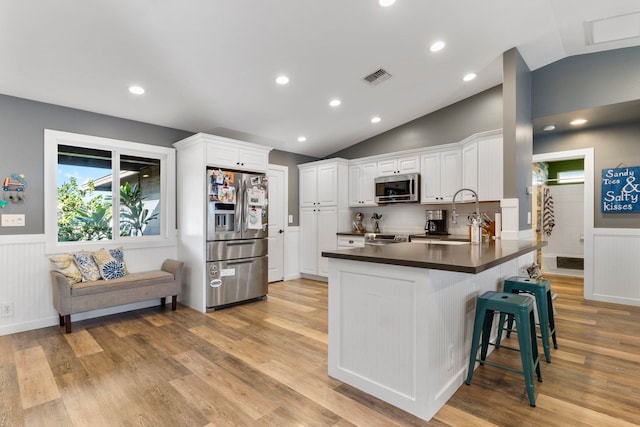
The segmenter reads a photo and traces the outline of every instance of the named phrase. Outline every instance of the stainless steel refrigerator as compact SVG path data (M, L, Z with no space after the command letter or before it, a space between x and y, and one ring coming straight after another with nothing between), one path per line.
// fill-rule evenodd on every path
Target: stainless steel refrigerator
M207 244L207 310L209 311L240 302L264 298L267 294L268 255L268 181L266 175L210 168L207 170L208 182Z

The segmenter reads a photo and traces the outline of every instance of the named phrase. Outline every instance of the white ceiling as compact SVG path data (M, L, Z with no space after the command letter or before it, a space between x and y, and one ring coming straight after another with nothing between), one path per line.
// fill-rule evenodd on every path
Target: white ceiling
M239 137L283 150L322 157L502 83L502 53L516 46L532 70L571 55L639 45L640 37L592 45L586 45L585 22L640 11L640 0L439 0L399 0L389 8L381 8L375 0L192 0L170 1L134 0L0 0L0 93L186 130ZM362 78L382 67L394 77L372 88ZM147 93L137 97L126 90L131 83L143 86ZM440 39L446 42L445 50L431 54L429 44ZM273 79L282 72L292 79L287 86L277 86ZM466 84L461 77L472 70L479 77ZM327 105L332 97L340 98L343 104L334 109ZM368 122L374 114L383 118L378 124ZM308 138L303 144L296 140L301 134Z

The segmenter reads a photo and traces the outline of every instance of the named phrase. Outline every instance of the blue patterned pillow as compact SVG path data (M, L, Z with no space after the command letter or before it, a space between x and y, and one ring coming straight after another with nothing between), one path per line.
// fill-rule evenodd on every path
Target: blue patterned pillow
M99 280L101 277L96 263L93 258L91 253L82 251L73 253L73 257L76 264L82 275L82 282L90 282Z
M113 249L109 249L109 252L114 259L119 262L122 263L125 275L128 274L128 270L126 264L124 260L124 256L123 252L122 247L121 247Z
M113 280L125 276L127 272L121 250L111 250L101 249L92 253L94 261L97 265L100 276L105 280ZM111 251L115 251L116 257L114 257Z

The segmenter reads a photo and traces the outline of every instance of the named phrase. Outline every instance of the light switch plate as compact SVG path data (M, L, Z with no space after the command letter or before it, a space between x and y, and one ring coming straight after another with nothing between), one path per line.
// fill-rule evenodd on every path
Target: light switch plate
M25 214L1 214L1 227L25 227Z
M288 222L289 224L293 223L293 215L288 215Z

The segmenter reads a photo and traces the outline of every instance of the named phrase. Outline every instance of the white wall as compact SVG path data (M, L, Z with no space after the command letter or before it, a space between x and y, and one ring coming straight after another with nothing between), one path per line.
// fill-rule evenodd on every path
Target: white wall
M475 203L456 203L456 212L461 215L458 218L458 224L451 224L452 204L431 205L415 204L411 204L397 204L384 206L363 208L350 208L352 215L356 212L360 212L364 213L365 221L365 225L368 232L373 231L373 225L370 218L374 212L383 215L380 225L381 233L406 233L411 234L424 233L426 218L425 210L431 210L442 209L447 210L449 229L449 234L468 236L467 218L467 214L475 212ZM480 204L480 211L486 213L493 219L496 211L500 211L500 206L498 202L484 202ZM352 230L338 230L342 232L348 232Z
M583 270L563 269L556 268L556 256L562 256L582 258L584 254L584 184L574 184L572 185L565 185L549 186L554 203L555 226L550 236L543 233L543 238L549 244L542 249L542 267L545 273L579 276L583 276Z
M59 319L52 302L52 286L49 273L51 267L45 251L45 235L28 235L0 236L0 271L3 275L0 279L0 303L13 303L13 313L12 317L0 317L0 336L59 324ZM134 272L159 269L165 258L177 258L177 251L175 245L145 249L124 249L125 259L129 271ZM80 320L159 304L159 299L138 303L73 315L72 321Z

